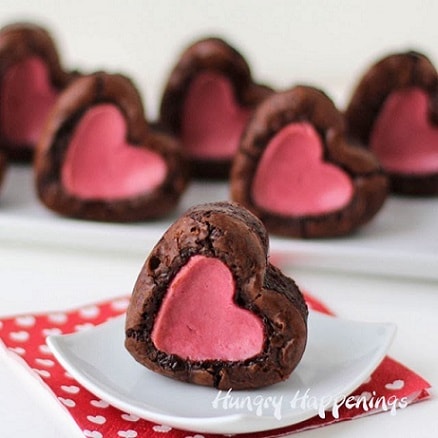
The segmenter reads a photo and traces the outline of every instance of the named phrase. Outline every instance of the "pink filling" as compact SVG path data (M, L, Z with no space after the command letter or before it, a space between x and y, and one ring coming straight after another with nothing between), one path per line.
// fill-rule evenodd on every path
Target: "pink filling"
M44 62L36 56L32 56L10 67L3 78L0 94L0 122L3 135L12 142L21 144L32 145L37 143L49 112L55 103L58 93L56 89L50 83L48 70Z
M299 215L316 215L340 209L349 203L353 194L353 187L352 182L348 175L339 168L329 163L323 161L323 147L319 136L310 123L292 123L280 130L270 141L260 161L253 181L252 192L253 199L257 205L271 212L290 216Z
M88 110L77 125L68 148L61 175L64 187L72 194L85 199L101 198L108 199L118 199L150 192L162 183L166 176L167 170L166 163L160 155L145 148L131 145L126 142L126 122L120 110L112 104L99 104Z
M380 160L384 168L394 172L419 174L438 172L438 128L432 125L428 120L428 97L425 92L418 88L412 88L391 93L386 100L376 121L370 137L371 148Z
M231 272L225 264L218 259L197 255L191 258L185 266L179 271L170 285L156 319L152 334L152 340L156 348L169 354L175 354L185 359L196 360L217 360L234 361L243 360L256 355L262 351L264 340L264 329L261 320L248 310L238 307L233 301L235 286Z
M229 159L235 154L243 130L251 111L241 107L236 102L233 89L229 80L221 75L213 72L206 72L198 75L191 85L184 104L182 122L182 140L189 155L196 158L213 159Z

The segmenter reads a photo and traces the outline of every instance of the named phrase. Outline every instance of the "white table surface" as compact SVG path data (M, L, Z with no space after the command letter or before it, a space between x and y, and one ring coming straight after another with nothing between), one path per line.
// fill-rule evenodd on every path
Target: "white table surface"
M341 0L330 2L304 0L268 2L264 0L180 1L175 0L114 2L95 0L69 2L56 0L1 0L0 5L0 26L19 20L36 21L52 30L66 66L87 71L100 69L122 72L133 78L144 97L147 112L152 118L156 115L161 93L169 71L183 47L199 36L214 34L223 36L243 52L249 60L255 79L284 89L298 82L320 86L342 105L358 77L370 63L388 52L414 48L426 52L435 63L438 59L437 2L410 0L367 1ZM435 272L438 261L437 238L429 212L419 222L415 216L416 208L410 209L408 219L402 202L391 200L373 224L355 239L313 247L309 245L287 266L287 272L303 286L325 301L340 315L362 320L395 322L398 327L398 333L389 353L436 385L438 381L438 277ZM35 202L30 186L32 176L13 172L0 192L0 316L63 309L129 293L153 241L158 238L162 224L151 225L143 235L143 227L105 227L56 218ZM0 437L36 438L83 437L70 418L51 396L28 374L0 354ZM303 433L307 437L436 437L438 428L438 400L434 398L396 413L395 417L382 414ZM361 256L362 238L373 245L388 237L397 252L391 254L372 247L375 257ZM425 254L418 254L416 229L408 240L403 240L403 230L410 231L406 225L432 226L432 233L421 240ZM417 274L423 265L423 275L413 275L406 257L411 257ZM351 241L358 255L345 248Z
M143 260L137 257L119 257L98 252L86 254L48 249L43 247L27 248L3 244L0 253L2 263L0 268L1 288L1 315L64 309L98 300L129 293ZM438 329L436 314L438 307L438 286L437 282L405 281L401 282L391 278L377 278L351 274L340 274L333 272L322 272L300 269L289 273L302 285L327 302L339 314L361 320L380 321L390 321L397 324L398 332L389 354L412 368L434 384L438 382L438 350L436 346ZM41 387L12 361L0 354L0 407L1 431L3 436L11 436L41 438L77 437L81 436L64 411ZM305 433L310 437L343 436L370 437L397 436L436 437L438 400L432 399L398 412L395 418L386 413Z

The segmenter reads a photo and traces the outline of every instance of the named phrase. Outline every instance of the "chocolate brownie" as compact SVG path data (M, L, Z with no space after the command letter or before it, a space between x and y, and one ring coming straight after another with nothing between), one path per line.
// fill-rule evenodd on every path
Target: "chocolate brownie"
M48 31L37 25L29 23L16 23L3 27L0 31L0 148L7 152L8 156L13 160L28 161L33 157L33 153L48 115L56 100L58 95L77 74L76 72L66 72L61 65L58 53L54 42Z
M346 138L343 117L328 96L318 89L307 86L297 86L291 89L273 94L258 106L243 135L233 165L230 182L232 199L246 207L262 220L268 230L274 234L294 237L311 238L340 236L350 233L373 218L385 201L387 194L387 179L378 161L369 151L349 143Z
M42 202L49 208L60 214L77 218L104 221L140 221L161 217L175 208L187 182L187 172L179 143L174 137L158 132L150 127L145 119L141 98L134 84L125 76L100 72L90 75L79 77L61 93L48 121L47 126L36 152L35 168L37 192Z
M426 55L413 51L388 55L372 65L359 81L353 93L346 111L346 118L349 138L361 145L373 151L378 157L389 176L391 189L394 192L407 195L438 195L438 77L436 69Z
M240 135L253 110L271 91L269 87L254 83L248 63L238 51L222 39L211 37L197 41L184 51L171 73L163 94L160 111L160 122L163 127L179 137L189 158L192 172L195 177L211 179L224 179L228 177L232 159L237 148Z
M127 313L125 346L134 358L149 369L177 380L224 389L238 389L262 387L287 379L302 357L307 339L307 306L296 284L267 261L268 236L262 223L248 211L234 202L218 202L196 206L190 209L169 228L149 255L138 277Z

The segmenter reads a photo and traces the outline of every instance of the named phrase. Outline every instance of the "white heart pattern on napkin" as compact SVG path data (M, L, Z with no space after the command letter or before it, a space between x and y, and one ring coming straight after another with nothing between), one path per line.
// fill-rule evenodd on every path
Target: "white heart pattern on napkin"
M99 408L104 409L109 407L109 403L103 400L91 400L90 403L93 406Z
M80 389L78 386L72 385L61 385L61 389L66 392L70 394L75 394L79 393Z
M15 319L15 321L18 326L25 327L32 327L35 323L35 317L31 315L27 315L23 316L20 316Z
M50 359L36 358L35 361L38 365L45 367L51 367L55 366L55 362L54 361Z
M121 418L125 420L125 421L136 422L141 418L133 414L122 413L124 414L121 414Z
M173 429L169 426L165 425L154 425L152 429L156 432L165 433L169 432L169 431Z
M76 406L76 402L74 400L61 397L58 397L58 399L61 403L67 407L71 408Z
M99 432L97 431L83 430L83 433L85 437L90 438L103 438L103 435Z
M87 418L87 420L95 424L101 425L105 423L106 422L106 418L104 416L100 415L95 416L89 415L85 418Z
M390 383L387 383L385 386L386 389L391 390L399 390L403 388L405 383L403 380L399 379L397 379Z
M16 342L26 342L29 338L29 333L25 331L14 331L16 332L11 332L9 335L10 339Z
M136 431L132 430L128 430L124 431L119 431L117 435L120 437L125 438L135 438L139 435L138 434Z

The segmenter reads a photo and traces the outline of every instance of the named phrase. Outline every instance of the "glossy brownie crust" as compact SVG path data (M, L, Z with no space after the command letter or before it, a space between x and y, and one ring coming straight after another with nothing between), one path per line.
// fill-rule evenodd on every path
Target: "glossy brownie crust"
M210 37L197 42L186 49L171 73L163 94L160 110L160 122L163 127L178 136L181 136L181 127L184 102L192 82L198 74L208 71L217 72L229 79L234 89L236 99L242 107L253 108L272 92L270 88L253 82L249 66L241 54L222 39ZM191 170L194 176L209 179L222 179L228 177L231 164L231 160L213 160L191 159Z
M49 33L44 29L36 25L28 23L16 23L5 27L0 30L0 83L9 68L15 64L24 60L31 56L37 56L45 62L48 68L53 87L61 91L77 74L65 72L61 66L59 56L54 42ZM3 136L0 126L0 148L6 151L10 159L18 161L29 161L33 156L35 144L15 144Z
M404 53L394 54L386 57L371 67L365 74L358 84L353 94L345 114L349 137L363 146L368 148L371 133L375 122L386 99L394 91L415 87L422 89L429 97L429 121L438 128L438 75L436 69L426 56L414 51ZM391 190L397 193L409 195L438 195L438 173L424 175L404 174L389 172Z
M175 207L187 183L187 172L179 143L172 137L158 132L149 127L145 118L141 99L135 87L129 79L121 75L112 75L100 72L76 79L60 96L48 122L47 128L36 151L35 168L37 193L42 202L51 209L63 215L90 220L126 222L152 219L165 215ZM127 140L132 144L147 148L160 154L167 164L168 170L166 178L160 186L152 192L120 200L88 200L71 195L61 183L61 171L66 152L76 125L87 109L101 103L111 103L118 107L126 119L128 136Z
M387 179L375 157L363 148L355 147L347 143L344 133L344 122L342 116L328 97L322 92L314 88L305 86L298 86L286 91L274 94L265 100L257 109L242 138L240 148L234 162L231 175L231 198L246 207L261 219L270 232L281 235L306 238L329 237L344 235L349 233L372 218L381 207L387 197ZM274 214L256 205L251 196L252 183L260 160L271 139L284 127L291 123L308 121L316 130L321 137L324 149L324 160L338 166L349 175L353 183L354 193L352 201L341 210L315 216L285 216Z
M305 348L307 337L307 307L301 294L295 283L267 262L268 238L261 222L246 210L233 203L222 202L195 206L170 227L148 257L136 283L127 313L125 346L136 360L156 372L183 381L225 389L257 388L285 380L300 361ZM235 303L259 316L264 323L265 341L263 352L245 361L192 361L158 351L151 340L151 334L156 316L169 285L179 270L195 254L218 258L229 267L236 283Z

